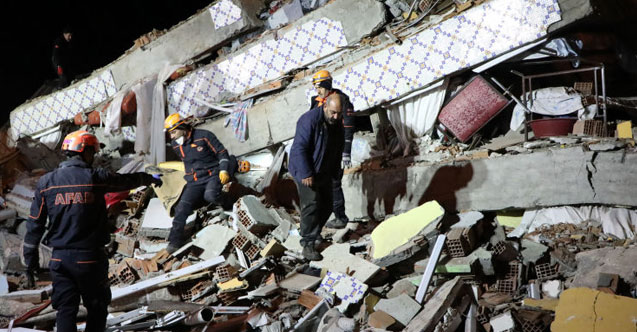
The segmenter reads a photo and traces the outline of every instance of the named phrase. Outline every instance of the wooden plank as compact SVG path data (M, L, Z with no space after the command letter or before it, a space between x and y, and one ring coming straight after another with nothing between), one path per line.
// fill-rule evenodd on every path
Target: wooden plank
M310 309L310 310L316 306L322 299L321 297L308 290L303 290L300 296L297 301L302 305L308 309Z

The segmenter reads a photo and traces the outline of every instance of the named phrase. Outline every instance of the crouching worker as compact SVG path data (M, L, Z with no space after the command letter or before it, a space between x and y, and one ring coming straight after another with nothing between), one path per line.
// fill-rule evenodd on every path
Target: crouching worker
M168 116L165 121L165 130L169 132L171 139L171 146L184 163L186 185L177 204L171 230L169 236L169 244L166 249L170 253L174 252L186 243L185 226L187 218L196 209L201 207L207 203L216 205L223 206L222 186L229 182L237 167L236 159L228 154L227 150L214 134L207 130L195 129L176 113Z
M107 308L111 300L111 295L108 277L108 261L104 247L110 240L105 199L104 194L108 192L116 192L152 184L161 186L162 181L145 173L119 174L103 169L95 169L90 166L94 160L94 155L99 149L99 142L95 136L85 131L76 131L66 136L61 147L69 159L60 164L58 168L42 176L38 181L27 224L27 233L24 240L23 254L27 269L27 281L33 287L35 271L39 268L38 246L45 232L48 217L48 231L44 243L53 249L49 265L53 286L51 297L53 308L57 310L56 323L58 332L76 331L76 318L81 300L87 310L86 331L104 331L106 326Z

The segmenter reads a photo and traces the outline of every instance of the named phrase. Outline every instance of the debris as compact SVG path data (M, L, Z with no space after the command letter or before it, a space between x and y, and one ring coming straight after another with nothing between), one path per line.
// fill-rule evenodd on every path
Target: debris
M205 227L196 234L192 244L204 250L199 256L202 260L208 260L213 258L222 254L228 244L237 233L233 230L225 226L214 224L212 224Z
M492 318L489 322L494 332L500 332L511 331L515 329L516 325L512 315L510 311L506 312Z
M299 292L312 288L317 285L321 282L321 278L312 276L305 274L295 272L283 280L279 283L280 287L290 291Z
M447 309L456 299L463 289L463 285L459 277L455 277L455 278L446 282L440 287L435 292L426 302L422 310L407 325L404 331L408 332L417 331L433 331L433 329L443 316Z
M406 294L402 294L398 296L390 299L382 299L375 305L374 310L380 310L385 312L391 316L404 326L406 326L418 312L422 308L419 304Z
M554 298L558 298L560 294L562 291L562 282L559 280L548 280L550 281L543 282L542 285L542 292L545 297Z
M392 316L381 310L378 310L373 312L373 313L369 315L368 323L371 327L384 330L395 324L396 320Z
M597 288L600 273L606 273L617 274L625 282L633 287L637 286L637 277L634 272L634 258L637 257L637 247L631 247L627 248L619 247L614 248L605 248L580 252L575 257L577 264L577 271L572 281L566 287L580 287Z
M422 237L434 230L437 225L444 215L444 209L435 201L431 201L398 216L387 219L372 231L371 238L372 242L370 253L376 264L383 266L387 266L408 258L414 254L422 246L417 243L422 241Z
M444 235L439 235L437 238L429 260L419 285L416 295L416 301L421 304L429 286L436 266L440 257L443 246L445 242L446 236Z
M563 292L560 298L559 303L555 311L555 319L551 325L551 331L559 332L566 331L634 331L635 327L635 317L637 317L637 300L632 298L608 294L588 288L571 288Z
M380 267L365 260L357 256L350 254L350 244L333 244L322 252L324 259L320 261L314 261L310 262L310 265L317 268L322 268L330 271L344 273L353 273L352 276L357 279L366 282L380 270Z

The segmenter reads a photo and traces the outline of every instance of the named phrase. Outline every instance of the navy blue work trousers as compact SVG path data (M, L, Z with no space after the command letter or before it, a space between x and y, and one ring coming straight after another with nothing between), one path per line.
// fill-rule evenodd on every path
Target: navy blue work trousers
M111 300L111 294L108 276L108 260L104 250L64 249L54 249L49 265L53 286L51 299L53 308L57 310L56 323L58 332L77 332L76 323L80 299L87 310L86 332L102 331L106 328L107 308Z

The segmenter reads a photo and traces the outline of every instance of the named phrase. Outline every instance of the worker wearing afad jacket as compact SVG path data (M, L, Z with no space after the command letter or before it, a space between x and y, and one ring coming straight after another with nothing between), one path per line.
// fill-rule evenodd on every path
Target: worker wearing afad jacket
M342 99L340 94L334 94L329 96L324 104L303 114L297 122L295 137L290 151L289 162L289 170L294 178L299 194L301 213L301 243L303 247L303 256L309 260L321 260L322 256L316 251L315 245L320 239L321 231L332 211L332 183L340 171L344 140L343 136L342 111Z
M103 331L106 325L107 307L111 299L110 286L108 280L108 262L104 248L110 239L108 228L106 205L104 197L105 193L132 189L142 185L156 184L160 186L162 181L144 173L118 174L102 169L91 168L95 152L99 151L99 142L95 136L85 131L76 131L66 136L61 147L69 158L60 164L58 168L40 178L35 189L35 194L27 224L27 233L24 240L23 254L27 268L27 278L30 288L34 283L34 275L39 266L38 246L46 230L47 217L49 221L48 231L44 243L53 249L49 265L53 286L51 297L53 308L57 310L56 324L58 332L76 331L76 318L81 298L84 305L87 309L86 331Z
M169 236L168 252L172 253L181 247L186 241L184 229L187 217L197 208L201 207L205 202L217 205L222 205L222 185L229 181L237 166L236 159L230 156L227 150L214 134L206 130L194 129L177 113L168 116L165 121L165 129L170 133L172 148L185 164L185 179L187 183L176 207L172 226Z
M335 216L334 220L327 223L327 226L333 228L344 228L350 220L345 213L345 200L342 188L343 169L351 167L351 152L354 133L358 131L372 131L371 122L369 116L354 116L354 108L348 96L340 90L333 88L331 74L326 70L320 70L312 77L312 83L319 94L312 97L310 101L311 105L310 109L313 109L324 104L328 96L334 94L338 94L342 96L343 111L342 114L344 133L344 142L341 166L339 173L334 179L332 184L333 202L332 210Z

